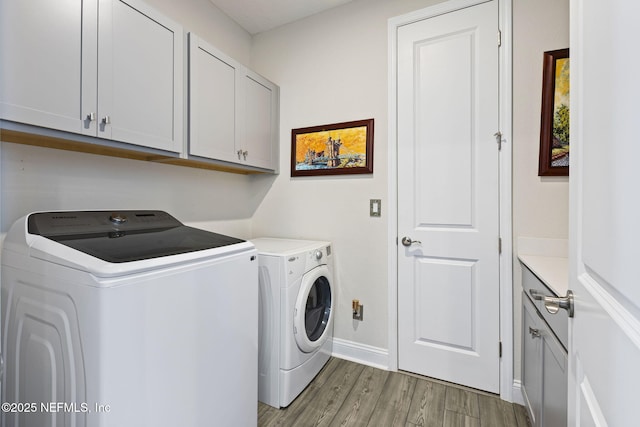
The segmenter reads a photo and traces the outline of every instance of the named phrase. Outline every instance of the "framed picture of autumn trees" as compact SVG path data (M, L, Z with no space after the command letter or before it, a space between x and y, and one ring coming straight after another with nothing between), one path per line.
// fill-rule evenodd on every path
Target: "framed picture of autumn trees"
M569 68L569 49L562 49L544 52L543 65L542 100L540 144L539 167L538 176L569 176L569 150L570 134L569 119L570 115L569 93L569 79L570 75Z

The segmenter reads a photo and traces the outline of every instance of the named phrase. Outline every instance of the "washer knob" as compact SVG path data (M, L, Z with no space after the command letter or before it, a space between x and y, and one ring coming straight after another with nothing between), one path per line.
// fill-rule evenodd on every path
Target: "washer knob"
M128 218L124 215L122 215L118 213L112 213L109 218L111 222L117 225L123 224L124 223L128 221Z
M314 254L314 255L317 260L321 260L323 256L323 254L321 250L316 250Z

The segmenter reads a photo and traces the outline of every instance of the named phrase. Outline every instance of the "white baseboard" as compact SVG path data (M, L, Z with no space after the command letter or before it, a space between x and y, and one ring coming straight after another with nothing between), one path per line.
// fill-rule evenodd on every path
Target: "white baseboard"
M343 359L359 363L376 368L385 370L389 370L389 357L388 350L372 346L336 338L333 338L333 347L332 356Z
M521 381L519 380L514 380L512 388L512 403L515 403L520 405L525 406L525 403L524 398L522 392Z

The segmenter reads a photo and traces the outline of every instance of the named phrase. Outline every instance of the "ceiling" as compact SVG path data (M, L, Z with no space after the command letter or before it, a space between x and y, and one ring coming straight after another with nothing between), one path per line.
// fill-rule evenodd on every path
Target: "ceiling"
M280 26L352 1L353 0L209 0L216 6L251 34L255 34L275 28Z

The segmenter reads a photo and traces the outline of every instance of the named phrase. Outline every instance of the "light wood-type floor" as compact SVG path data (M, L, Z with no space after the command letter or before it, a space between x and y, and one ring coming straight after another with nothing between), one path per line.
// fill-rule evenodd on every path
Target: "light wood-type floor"
M297 427L328 426L412 427L416 426L513 427L529 427L525 407L507 403L492 395L467 389L457 386L407 374L382 370L339 359L332 358L314 380L288 408L279 410L259 402L258 426L293 426Z

